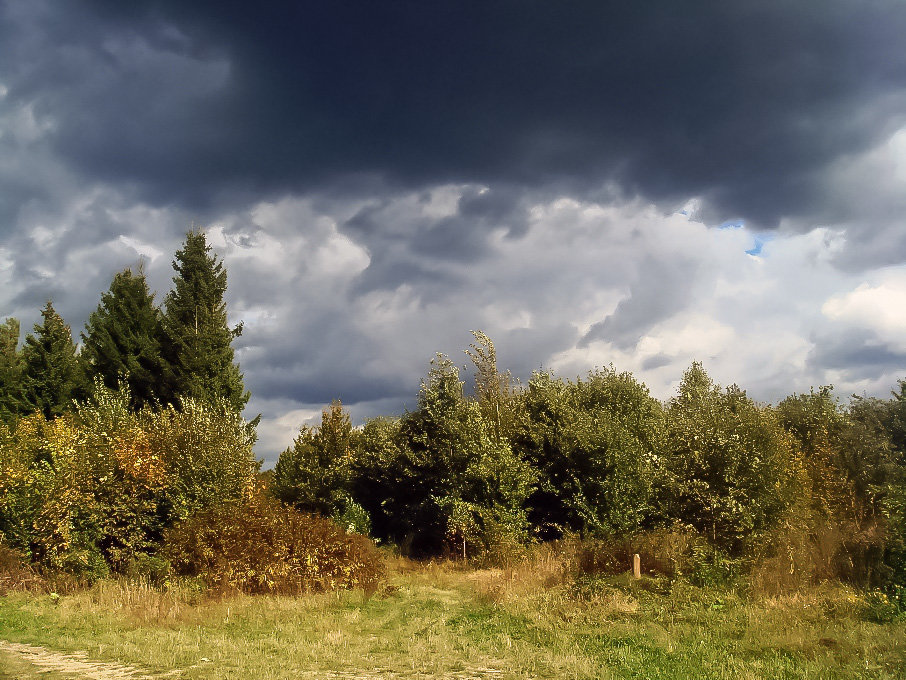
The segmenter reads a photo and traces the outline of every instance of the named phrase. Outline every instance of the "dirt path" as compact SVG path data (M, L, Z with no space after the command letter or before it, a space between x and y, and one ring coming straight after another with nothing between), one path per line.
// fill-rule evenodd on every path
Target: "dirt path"
M29 663L38 669L40 673L56 672L86 680L159 680L166 677L178 677L182 671L172 671L163 675L155 675L138 668L115 663L91 661L83 651L67 654L56 652L40 647L18 643L12 643L0 640L0 652L6 653Z
M27 644L13 643L0 640L0 657L5 654L34 667L37 674L56 673L84 680L162 680L166 678L177 678L183 673L179 669L162 674L154 674L139 668L115 663L91 661L84 652L66 654ZM341 671L300 671L300 678L348 680L365 680L424 679L429 677L441 680L496 680L504 674L501 670L483 667L475 667L438 676L429 676L418 672L370 671L361 672ZM0 673L0 678L7 677Z
M498 679L503 676L503 671L489 668L475 667L456 672L451 672L440 675L430 675L416 671L407 672L381 671L356 672L352 671L337 671L301 672L299 677L323 680L445 680L487 680Z

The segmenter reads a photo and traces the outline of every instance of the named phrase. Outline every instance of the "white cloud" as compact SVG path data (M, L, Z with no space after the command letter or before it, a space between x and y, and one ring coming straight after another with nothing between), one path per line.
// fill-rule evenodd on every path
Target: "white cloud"
M879 340L901 352L906 353L906 268L899 268L878 274L876 283L862 282L854 289L846 293L830 297L821 308L822 313L831 320L837 323L870 331L874 333Z
M412 406L432 355L442 350L463 366L471 329L483 329L495 340L502 366L524 376L543 365L571 377L603 364L634 372L659 397L669 397L690 361L701 360L718 383L738 383L758 399L772 399L833 381L843 393L866 390L883 395L902 367L843 370L825 349L847 332L869 332L874 341L905 352L906 273L900 268L841 271L836 264L851 245L841 230L818 228L798 233L778 231L756 258L747 254L755 237L747 228L713 229L684 214L668 214L640 201L604 204L569 197L519 202L462 237L476 240L471 254L449 253L444 239L427 249L422 238L436 227L469 229L459 214L463 195L494 198L494 190L453 185L389 196L336 199L291 196L250 205L246 210L206 216L209 239L228 267L230 323L245 322L245 331L235 344L252 398L247 414L263 413L257 452L272 463L305 423L317 423L323 405L342 397L356 417L399 413L405 404ZM168 262L191 222L180 209L148 207L102 185L75 191L67 184L57 204L20 212L16 228L23 238L5 246L0 258L1 299L4 311L21 317L25 328L51 293L76 333L114 274L140 253L150 258L147 274L161 301L173 274ZM362 228L349 221L364 210L372 221ZM526 220L515 237L508 226Z
M164 253L163 251L150 244L144 243L138 240L124 235L119 235L119 241L136 252L139 255L153 261Z

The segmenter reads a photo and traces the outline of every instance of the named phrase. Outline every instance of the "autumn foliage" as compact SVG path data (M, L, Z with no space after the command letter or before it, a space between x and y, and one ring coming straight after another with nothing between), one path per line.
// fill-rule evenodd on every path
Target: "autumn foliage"
M181 411L171 407L155 410L131 411L129 389L111 390L98 381L91 399L64 415L49 421L40 413L18 419L13 427L0 434L0 530L8 543L38 566L98 577L110 571L127 573L157 551L164 528L208 507L248 497L258 468L251 449L254 438L245 421L228 406L185 400Z
M383 562L372 541L363 536L347 532L330 519L297 511L258 491L245 501L223 504L202 511L167 531L163 550L177 574L201 577L208 586L219 591L239 591L252 594L263 593L295 594L345 588L375 589L383 573Z

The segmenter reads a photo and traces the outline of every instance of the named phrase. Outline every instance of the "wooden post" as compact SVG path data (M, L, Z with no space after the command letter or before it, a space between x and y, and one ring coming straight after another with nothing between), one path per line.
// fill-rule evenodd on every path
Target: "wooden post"
M633 566L632 564L633 574L634 578L638 579L641 578L641 574L640 555L636 553L633 556Z

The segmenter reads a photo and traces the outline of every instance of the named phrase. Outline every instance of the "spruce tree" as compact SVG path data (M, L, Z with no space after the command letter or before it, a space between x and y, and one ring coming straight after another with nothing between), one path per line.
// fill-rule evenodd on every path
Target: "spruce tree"
M41 313L44 323L34 325L34 335L28 334L22 353L22 367L20 412L28 412L39 410L49 419L60 415L68 409L72 399L83 396L84 378L78 360L76 346L72 340L70 328L53 308L52 302L48 301Z
M164 319L165 341L165 357L173 368L175 394L190 396L207 401L224 398L238 411L242 410L250 395L244 388L242 375L235 361L231 341L241 334L241 325L231 329L227 324L227 315L224 297L227 285L227 274L221 261L212 253L203 232L190 231L182 248L177 252L172 265L177 273L173 280L175 286L166 297Z
M20 327L19 320L9 317L0 327L0 422L10 422L18 412L18 398L21 376L21 353L18 349Z
M169 367L162 357L161 341L162 335L162 314L155 304L143 273L133 274L129 268L114 275L109 291L103 294L98 308L90 316L84 333L81 355L86 372L100 377L108 388L115 389L121 380L125 380L130 389L133 401L132 406L137 409L148 403L167 402L171 399Z

